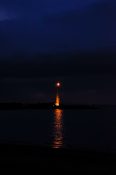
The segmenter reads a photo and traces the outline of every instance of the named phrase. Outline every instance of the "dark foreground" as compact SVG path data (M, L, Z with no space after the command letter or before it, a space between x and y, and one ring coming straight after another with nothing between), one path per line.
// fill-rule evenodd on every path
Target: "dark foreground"
M78 109L85 110L83 109L87 110L91 110L104 109L109 109L116 108L116 106L108 105L93 105L95 104L90 105L84 104L86 105L82 104L84 105L79 104L81 105L77 104L79 105L72 104L74 105L68 104L69 105L63 104L58 107L57 105L57 107L53 104L55 103L19 103L13 102L15 103L0 103L0 110L16 110L31 109L53 109L57 108L62 109L74 109L72 110L76 109L74 110Z
M102 153L93 151L81 150L56 149L46 148L41 147L37 146L21 145L1 145L0 148L0 169L6 171L11 172L16 174L20 172L20 173L24 173L25 172L26 174L30 172L35 174L35 172L38 174L60 174L64 173L69 174L73 173L82 174L112 174L116 174L116 157L114 154L108 153Z

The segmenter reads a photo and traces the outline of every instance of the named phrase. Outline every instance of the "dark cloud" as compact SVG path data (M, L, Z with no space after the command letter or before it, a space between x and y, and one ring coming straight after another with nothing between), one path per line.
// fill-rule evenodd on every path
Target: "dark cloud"
M16 20L9 21L5 21L0 24L0 37L2 38L0 43L1 47L0 50L2 55L12 55L15 53L19 53L36 54L42 52L42 53L57 52L65 52L68 50L73 51L84 50L82 51L88 50L92 51L97 49L112 48L112 46L115 51L115 40L116 36L115 31L116 26L114 21L116 15L115 11L115 7L112 2L108 1L100 3L102 2L95 2L91 5L83 10L80 11L76 9L71 10L70 6L65 4L64 7L66 6L69 9L65 11L65 10L54 13L51 9L51 15L47 11L47 13L39 11L33 10L31 12L25 9L25 15L24 13ZM31 0L28 5L32 3Z
M112 44L112 40L115 35L114 31L112 34L113 24L115 25L115 23L113 20L116 16L115 5L114 7L112 3L102 3L98 4L95 4L91 6L85 11L84 12L74 11L74 10L64 14L59 14L52 16L48 17L48 23L50 22L54 24L54 23L58 25L63 29L64 29L64 25L66 30L64 33L65 36L67 33L67 39L69 36L70 31L72 31L72 33L71 37L73 38L75 38L76 42L79 43L80 47L86 48L88 49L93 47L95 50L96 46L98 48L107 47L111 48ZM74 39L72 41L72 44L74 40L74 44L75 43Z
M53 9L58 9L62 7L62 9L70 9L72 6L74 9L75 5L77 9L78 6L80 8L86 6L90 4L94 4L93 3L101 1L102 0L86 0L88 1L82 0L77 0L79 1L73 0L67 0L69 1L63 0L55 0L57 1L51 0L40 0L42 1L34 0L30 0L26 1L26 0L25 1L21 0L1 0L0 3L3 6L7 7L11 7L13 8L17 6L20 8L25 8L23 7L28 8L28 7L32 8L35 7L39 9L39 7L49 8L50 10Z

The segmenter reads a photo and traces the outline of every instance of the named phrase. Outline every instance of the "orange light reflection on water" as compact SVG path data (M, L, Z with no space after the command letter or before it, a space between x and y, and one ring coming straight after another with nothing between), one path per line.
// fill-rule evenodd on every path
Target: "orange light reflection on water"
M61 148L63 145L63 110L59 109L55 109L54 112L54 135L53 146L51 147L56 148Z

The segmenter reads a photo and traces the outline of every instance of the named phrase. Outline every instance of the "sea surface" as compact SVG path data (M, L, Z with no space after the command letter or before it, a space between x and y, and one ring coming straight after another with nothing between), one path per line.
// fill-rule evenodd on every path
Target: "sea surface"
M91 149L99 151L116 151L116 109L100 110L68 110L52 109L50 110L18 110L10 111L12 110L6 111L0 110L0 143L21 144L37 144L41 146L46 146L54 148L71 148L71 149L75 148Z

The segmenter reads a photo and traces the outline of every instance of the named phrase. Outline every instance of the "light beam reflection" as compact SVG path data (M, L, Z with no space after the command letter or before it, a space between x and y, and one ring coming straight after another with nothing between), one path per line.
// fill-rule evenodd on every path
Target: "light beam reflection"
M55 109L54 112L54 138L52 147L55 148L62 148L63 146L63 110L59 109Z

